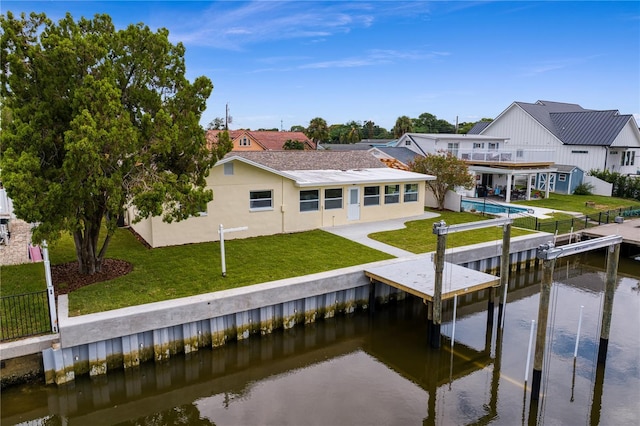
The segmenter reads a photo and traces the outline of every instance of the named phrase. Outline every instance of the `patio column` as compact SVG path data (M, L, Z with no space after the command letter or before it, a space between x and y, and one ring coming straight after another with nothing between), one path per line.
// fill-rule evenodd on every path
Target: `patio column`
M546 186L545 195L545 199L547 199L549 198L550 186L550 179L551 173L547 173Z
M505 198L505 202L508 203L510 202L511 196L511 185L512 175L511 173L507 173L507 181L505 191L506 189Z
M532 191L531 180L532 174L527 174L527 201L530 201L531 199L531 189Z

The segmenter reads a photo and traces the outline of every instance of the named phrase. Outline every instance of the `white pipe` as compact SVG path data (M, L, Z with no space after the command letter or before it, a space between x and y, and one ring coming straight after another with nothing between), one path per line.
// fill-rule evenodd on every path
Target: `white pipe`
M525 379L524 377L525 383L526 383L528 379L528 374L530 363L531 351L535 326L535 320L531 320L531 324L529 342L528 346L527 357L525 373Z
M455 332L456 321L457 303L457 294L455 294L454 297L453 317L452 335L451 338L451 346L453 349L454 344Z
M47 294L48 298L49 310L52 332L54 333L58 333L58 325L56 308L55 299L55 293L52 281L51 269L48 251L48 246L46 240L43 240L42 244L43 250L43 258L45 269L45 276L47 288Z
M574 352L574 360L577 356L578 349L580 334L581 326L583 309L584 307L585 306L581 305L580 310L579 320L577 334L576 338L576 342Z
M221 262L222 270L222 276L226 278L226 262L225 257L224 236L224 229L222 224L219 225L220 243Z

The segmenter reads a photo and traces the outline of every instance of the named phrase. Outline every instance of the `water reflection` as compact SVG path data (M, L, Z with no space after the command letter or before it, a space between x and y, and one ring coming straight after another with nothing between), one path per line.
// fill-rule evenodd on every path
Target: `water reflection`
M62 387L34 385L15 387L2 392L2 424L120 424L124 425L195 424L318 424L537 424L635 424L640 416L637 403L640 398L640 295L637 289L640 278L638 263L630 265L637 277L620 276L616 290L606 369L596 366L605 267L597 257L589 267L574 257L556 267L550 310L548 340L542 386L543 395L537 407L531 407L524 379L531 320L537 318L539 275L535 270L524 271L511 279L504 329L497 329L497 321L488 322L486 293L459 300L454 346L447 339L452 330L452 303L444 305L447 309L442 330L445 340L440 351L431 349L427 343L426 314L422 302L413 298L377 310L374 319L364 312L226 345L216 350L204 350L160 364L148 363L129 371L119 371L99 379L77 378L75 383ZM575 363L573 356L580 306L584 306L579 349Z

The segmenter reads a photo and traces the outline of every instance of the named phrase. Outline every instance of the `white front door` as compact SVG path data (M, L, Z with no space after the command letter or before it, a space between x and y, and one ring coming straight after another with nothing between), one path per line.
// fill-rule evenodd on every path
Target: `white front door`
M360 198L359 193L360 191L358 187L353 188L349 188L349 196L348 205L347 220L359 220L360 216Z

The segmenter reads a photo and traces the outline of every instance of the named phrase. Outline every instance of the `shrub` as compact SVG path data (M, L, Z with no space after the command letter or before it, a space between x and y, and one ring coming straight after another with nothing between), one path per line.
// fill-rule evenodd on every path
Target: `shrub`
M591 184L587 183L583 183L575 187L573 194L576 195L592 195L592 189L595 187Z

